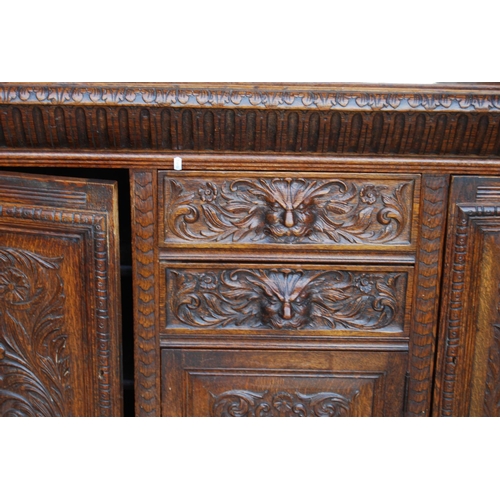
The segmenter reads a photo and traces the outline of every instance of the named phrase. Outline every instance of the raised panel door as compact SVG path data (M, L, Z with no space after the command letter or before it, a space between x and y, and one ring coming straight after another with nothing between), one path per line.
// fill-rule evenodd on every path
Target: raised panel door
M0 416L117 416L122 414L120 359L120 298L116 184L108 181L65 180L51 177L1 173L0 181Z

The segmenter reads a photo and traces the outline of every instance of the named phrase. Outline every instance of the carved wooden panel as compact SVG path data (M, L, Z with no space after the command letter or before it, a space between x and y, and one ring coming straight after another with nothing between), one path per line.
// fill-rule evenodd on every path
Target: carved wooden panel
M418 216L419 176L357 176L353 174L298 174L288 175L281 173L240 174L216 173L211 174L162 172L160 178L163 194L160 204L163 224L162 244L170 248L181 245L209 248L229 246L257 248L261 246L293 247L317 247L388 249L412 250L414 241L412 229Z
M253 334L274 333L300 335L358 335L362 332L367 335L392 336L407 336L413 270L409 267L341 266L281 266L247 264L241 265L162 264L163 274L161 299L164 331L191 331L195 333L226 332Z
M500 391L498 330L500 323L500 267L498 259L500 252L500 196L494 194L494 189L489 190L490 194L485 197L486 187L499 189L500 179L481 177L455 177L452 184L446 265L449 271L444 283L441 329L442 334L438 354L434 414L444 416L499 416L498 396Z
M38 176L1 173L0 178L2 185L0 199L0 416L117 416L122 413L121 402L119 345L120 325L119 257L117 252L116 189L114 183L56 179ZM77 209L68 208L68 199L73 198L82 200L82 206ZM22 204L14 202L18 194Z
M396 416L402 415L403 407L406 352L312 351L302 351L256 350L246 351L187 349L162 349L162 416L280 417Z

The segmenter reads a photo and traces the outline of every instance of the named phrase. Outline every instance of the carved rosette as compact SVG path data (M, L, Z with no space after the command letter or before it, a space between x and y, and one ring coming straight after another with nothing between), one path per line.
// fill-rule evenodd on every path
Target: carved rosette
M407 276L403 273L369 273L345 271L323 271L292 269L241 269L206 271L190 271L182 269L167 270L168 296L167 327L187 326L197 328L215 327L220 328L242 328L284 330L311 329L326 329L379 330L383 329L402 330L401 306L405 301Z
M64 316L64 307L65 301L64 286L58 271L61 258L47 258L31 252L0 247L0 416L70 416L69 402L72 397L69 381L70 375L70 361L66 346L67 337L65 333Z
M254 392L246 390L231 390L218 395L211 394L213 399L212 408L212 416L223 417L343 417L350 416L350 406L359 393L357 390L352 396L348 397L331 392L324 392L308 395L296 391L292 392L282 391L273 395L269 391L259 392Z
M409 243L409 214L411 210L413 191L412 181L389 186L374 182L363 182L336 179L328 180L297 178L252 178L229 181L221 179L178 179L165 178L165 197L167 201L165 214L166 242L174 243L236 242L240 243L327 244L405 244Z

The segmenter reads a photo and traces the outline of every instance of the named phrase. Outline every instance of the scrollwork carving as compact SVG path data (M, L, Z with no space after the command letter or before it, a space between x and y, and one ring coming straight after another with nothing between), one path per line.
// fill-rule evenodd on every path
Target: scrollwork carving
M344 417L350 415L350 405L357 396L359 391L348 397L332 392L322 392L310 395L303 394L297 391L293 392L282 391L273 395L269 391L259 392L254 392L246 390L231 390L218 395L211 394L213 399L212 410L212 415L222 417Z
M64 325L64 306L65 302L64 285L58 271L62 258L47 258L31 252L0 247L0 416L67 416L71 413L67 403L72 397L69 380L70 374L70 361L66 346L67 338Z
M112 358L112 352L110 348L112 340L110 326L113 322L109 312L109 292L110 280L108 274L108 267L109 255L108 251L107 222L103 214L88 212L75 212L56 209L26 206L0 205L0 217L6 221L13 220L55 222L66 225L87 228L92 231L93 255L93 268L95 272L93 287L96 302L93 312L95 319L95 328L93 332L98 340L96 363L99 375L97 383L98 397L98 405L100 416L111 416L113 403L112 392L113 387L111 370Z
M408 181L391 187L381 184L338 179L330 180L295 178L246 178L230 181L214 179L192 179L186 180L165 178L165 188L167 201L165 220L167 242L237 242L248 243L363 244L404 243L409 241L408 230L412 199L412 182Z
M243 269L204 271L167 269L167 277L169 304L167 310L167 327L188 326L198 328L216 327L221 328L245 328L286 330L309 329L331 329L378 330L386 328L401 331L402 323L400 312L405 301L406 277L403 273L368 273L344 271L320 271L289 269L269 269L265 270Z

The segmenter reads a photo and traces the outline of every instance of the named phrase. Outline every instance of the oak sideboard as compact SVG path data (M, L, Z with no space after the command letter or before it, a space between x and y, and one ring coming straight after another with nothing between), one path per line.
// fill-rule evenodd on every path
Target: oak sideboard
M265 83L255 84L114 84L0 83L0 416L166 416L500 416L500 84L452 84L423 86Z

